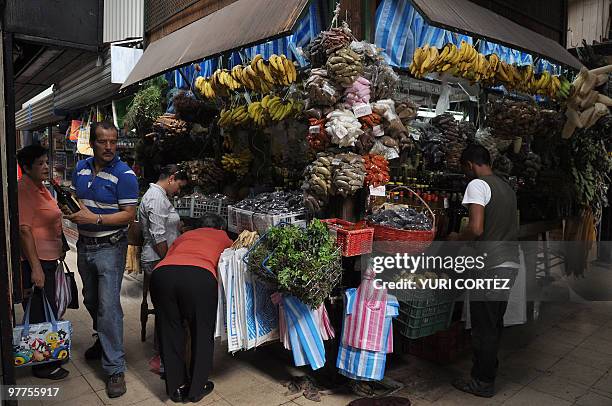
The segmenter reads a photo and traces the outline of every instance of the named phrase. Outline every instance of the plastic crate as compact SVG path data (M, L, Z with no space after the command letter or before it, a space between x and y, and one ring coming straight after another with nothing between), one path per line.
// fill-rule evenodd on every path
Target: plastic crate
M286 223L302 227L306 226L306 211L294 213L277 215L273 215L258 213L229 206L228 209L228 231L238 234L245 230L250 231L256 231L261 234L268 230L271 227L282 223Z
M374 229L369 227L361 228L352 230L348 229L356 225L355 224L344 220L334 218L321 220L327 224L328 228L336 237L336 243L341 249L342 256L349 257L372 253L372 248Z
M192 206L193 200L191 196L186 196L179 199L179 198L174 199L174 206L177 213L180 217L191 217L192 211Z
M454 296L447 292L443 292L430 290L411 290L407 292L412 293L412 300L405 301L399 298L400 302L399 316L395 319L400 334L406 338L415 339L432 335L449 327L452 318L454 307Z
M193 209L191 217L197 218L200 217L206 213L212 213L217 214L224 217L227 216L227 211L228 203L227 199L221 199L209 197L202 197L194 200Z
M184 217L197 218L201 217L206 213L210 213L217 214L223 217L227 216L228 203L227 199L221 199L204 196L197 197L191 196L186 196L180 199L175 199L175 208L180 217Z
M448 329L438 332L430 336L417 339L409 339L402 342L402 351L439 364L446 364L454 362L455 360L468 352L471 348L471 335L462 322L456 321Z

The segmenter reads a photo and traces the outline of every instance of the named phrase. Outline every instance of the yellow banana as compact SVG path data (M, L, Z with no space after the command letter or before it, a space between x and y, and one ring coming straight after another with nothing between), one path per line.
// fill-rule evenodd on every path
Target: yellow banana
M453 43L452 48L453 52L452 53L452 59L448 60L451 65L455 65L459 63L461 60L461 50L458 48Z
M436 68L439 70L441 67L445 65L445 61L447 56L448 56L450 49L450 48L449 44L446 44L441 51L436 62Z
M252 70L255 70L257 64L259 60L263 59L263 57L261 54L257 54L253 59L251 62L250 66Z
M272 76L270 69L268 65L262 62L262 67L265 79L266 79L266 81L272 84L274 83L274 79Z
M267 108L268 107L268 103L270 99L270 95L268 94L262 99L261 104L263 108Z

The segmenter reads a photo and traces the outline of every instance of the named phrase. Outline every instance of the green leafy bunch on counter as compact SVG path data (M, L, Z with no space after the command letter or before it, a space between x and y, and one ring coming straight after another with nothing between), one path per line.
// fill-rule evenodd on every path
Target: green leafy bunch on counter
M265 266L273 273L264 279L276 284L280 290L297 297L305 303L313 308L319 307L339 282L342 271L340 253L325 224L318 220L315 220L305 229L290 225L271 228L263 241L251 253L249 261L249 269L259 275L263 272L261 266L265 260L269 256Z

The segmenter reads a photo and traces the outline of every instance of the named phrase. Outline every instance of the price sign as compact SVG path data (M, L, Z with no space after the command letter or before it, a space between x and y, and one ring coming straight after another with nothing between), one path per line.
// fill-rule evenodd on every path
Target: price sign
M316 125L314 126L310 126L309 129L309 133L312 134L319 134L320 132L320 126Z
M376 137L381 137L384 135L384 131L382 125L378 125L374 127L373 128L373 135Z
M251 101L250 94L247 92L245 92L244 95L245 99L249 105L252 104L252 99Z
M322 90L328 94L332 96L336 93L336 90L330 86L326 83L324 83L322 87Z
M369 189L370 196L380 196L385 197L386 195L386 188L384 185L376 187L375 187L371 185L370 184Z
M332 160L332 165L336 166L339 165L340 165L341 161L341 160L336 158Z
M358 118L372 114L372 109L370 105L371 104L357 104L353 106L353 111L356 117Z

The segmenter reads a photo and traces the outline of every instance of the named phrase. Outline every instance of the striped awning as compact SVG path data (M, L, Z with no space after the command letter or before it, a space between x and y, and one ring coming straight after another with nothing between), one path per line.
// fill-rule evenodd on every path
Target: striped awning
M375 44L383 49L385 58L390 65L399 68L408 68L412 61L412 57L416 49L425 45L440 47L447 43L452 43L458 46L463 39L472 45L472 37L456 33L429 25L426 21L416 10L409 1L401 0L383 0L377 8L375 19Z

